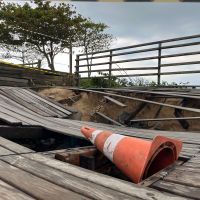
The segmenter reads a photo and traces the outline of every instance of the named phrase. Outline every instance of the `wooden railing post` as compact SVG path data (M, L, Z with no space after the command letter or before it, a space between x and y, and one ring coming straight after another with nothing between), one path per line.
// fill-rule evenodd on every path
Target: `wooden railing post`
M70 44L69 53L69 72L71 76L72 74L72 64L73 66L72 62L73 58L73 53L72 44Z
M161 70L161 52L162 46L160 45L162 45L161 41L158 45L158 71L157 80L157 84L159 87L161 80L161 74L160 76Z
M109 85L111 88L111 83L112 69L112 51L110 51L109 62Z
M80 83L79 70L79 55L76 55L76 71L75 76L76 82L76 86L79 87Z

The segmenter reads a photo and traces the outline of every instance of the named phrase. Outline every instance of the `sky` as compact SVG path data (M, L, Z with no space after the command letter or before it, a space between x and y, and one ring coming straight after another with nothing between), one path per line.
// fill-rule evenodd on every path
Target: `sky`
M96 22L103 22L109 26L107 32L112 34L117 39L112 43L112 48L122 46L131 45L160 40L191 35L200 33L200 3L129 3L120 3L84 2L69 2L75 6L78 12L84 16L89 17ZM194 75L165 76L161 80L180 82L188 82L191 84L199 84L200 86L199 74ZM68 54L59 54L56 59L56 70L64 71L68 71ZM188 57L187 60L200 60L199 56L194 57ZM119 67L125 67L130 66L130 64L124 64ZM196 65L193 69L199 69L200 67ZM146 79L155 80L153 76ZM74 60L77 52L73 56ZM179 69L187 69L183 67ZM196 46L194 51L197 51ZM150 65L155 63L151 62ZM183 58L179 59L183 61Z

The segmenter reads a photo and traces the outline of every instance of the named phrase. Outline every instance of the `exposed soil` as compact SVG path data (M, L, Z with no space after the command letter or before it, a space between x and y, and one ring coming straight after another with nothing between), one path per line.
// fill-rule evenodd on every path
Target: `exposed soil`
M148 104L137 101L125 99L118 98L114 98L128 106L124 108L104 99L103 95L98 94L81 92L79 97L76 101L71 103L70 106L78 110L80 115L77 119L80 119L84 121L91 121L105 123L111 123L106 120L98 115L94 114L96 111L100 112L114 120L121 123L125 125L129 125L131 124L127 122L131 119L143 119L148 118L152 119L157 118L163 118L191 116L198 116L198 113L191 112L187 111L182 111L167 107L152 104ZM181 121L175 120L171 121L153 122L138 122L131 125L135 127L161 130L182 131L188 130L189 131L200 131L200 125L197 120L183 120ZM181 98L155 98L151 96L142 94L132 94L132 96L151 100L155 101L174 105L191 107L196 108L200 108L200 102L193 100L184 100ZM39 92L42 95L49 97L57 102L61 102L66 99L77 96L78 93L73 92L73 91L66 88L52 88L50 89L45 89ZM69 103L63 103L64 105L69 106Z
M82 113L82 117L81 120L86 121L90 121L91 119L92 112L94 112L94 110L98 105L100 103L98 95L94 95L89 93L81 93L81 97L77 102L72 105L72 107L76 108L78 110Z
M61 88L57 87L56 88L44 89L40 91L39 92L40 95L45 96L49 98L53 99L53 100L58 102L64 99L68 99L67 98L72 96L75 95L73 91L71 90Z

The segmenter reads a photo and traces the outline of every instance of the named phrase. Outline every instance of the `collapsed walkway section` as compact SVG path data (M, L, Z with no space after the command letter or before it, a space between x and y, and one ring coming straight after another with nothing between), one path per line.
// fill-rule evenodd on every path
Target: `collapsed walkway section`
M199 178L198 174L200 146L200 134L197 132L148 130L122 126L76 120L72 120L71 117L77 111L73 108L65 107L46 98L42 97L35 92L30 90L21 88L0 87L0 137L0 144L1 148L0 155L0 180L1 184L7 187L0 187L0 193L4 194L7 193L13 198L13 196L18 199L66 199L66 196L72 199L136 199L140 200L165 199L199 199ZM139 138L150 141L157 135L178 139L183 142L183 148L177 162L149 177L137 185L124 178L95 148L91 143L84 138L80 131L82 126L88 126L103 130L107 130L122 135ZM103 165L99 167L99 162Z

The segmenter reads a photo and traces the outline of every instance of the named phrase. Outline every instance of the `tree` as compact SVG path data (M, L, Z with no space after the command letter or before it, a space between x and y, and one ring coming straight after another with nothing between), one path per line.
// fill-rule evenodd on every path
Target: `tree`
M21 5L12 3L6 4L1 5L0 16L1 21L1 25L9 28L10 35L17 35L22 44L25 42L31 44L33 49L41 53L46 59L48 63L49 68L54 71L55 70L54 63L55 56L59 53L64 52L65 49L69 47L72 41L72 35L74 38L75 34L77 25L78 24L85 20L81 15L76 14L75 10L68 4L61 3L57 6L56 4L52 5L48 1L34 0L35 5L34 7L28 3ZM9 42L14 45L14 40L11 38Z
M104 32L108 27L108 26L103 23L95 23L90 20L87 20L83 23L82 24L80 38L79 37L80 46L83 46L83 52L86 54L88 71L88 77L90 77L91 73L92 59L93 53L99 51L104 50L109 48L111 43L113 39L113 36ZM90 53L89 57L88 54L88 53Z
M47 60L49 68L53 71L55 70L55 63L54 65L55 56L60 53L66 53L69 48L72 52L72 47L83 47L85 53L92 52L107 48L109 47L112 36L103 32L108 27L102 23L94 23L90 20L77 13L74 7L66 3L53 4L49 1L35 0L31 3L26 3L22 5L13 3L4 3L0 2L0 27L2 31L2 35L0 35L0 43L5 44L9 52L13 49L22 53L22 63L25 60L23 56L27 57L29 53L37 55L38 53Z
M5 44L1 45L1 48L4 53L1 54L1 58L6 59L14 59L19 61L24 65L29 65L35 63L37 63L37 67L40 68L39 62L40 63L44 58L44 56L37 51L33 46L28 43L24 43L23 45L7 45Z

